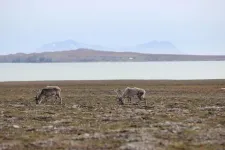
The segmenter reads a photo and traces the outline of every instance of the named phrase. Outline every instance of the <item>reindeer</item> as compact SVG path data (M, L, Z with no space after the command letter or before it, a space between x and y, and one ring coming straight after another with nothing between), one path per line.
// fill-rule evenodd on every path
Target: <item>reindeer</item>
M121 92L123 91L117 89L113 91L115 91L116 92L118 101L119 101L119 103L123 105L124 103L123 99L128 98L128 99L131 104L131 97L137 96L140 101L143 100L145 100L145 104L147 107L147 100L145 98L146 91L143 89L135 87L131 88L132 87L129 87L125 88L124 92Z
M61 89L57 86L47 86L45 87L35 96L36 104L40 104L45 96L45 98L52 96L55 96L56 100L57 99L59 98L62 105L62 99L60 95Z

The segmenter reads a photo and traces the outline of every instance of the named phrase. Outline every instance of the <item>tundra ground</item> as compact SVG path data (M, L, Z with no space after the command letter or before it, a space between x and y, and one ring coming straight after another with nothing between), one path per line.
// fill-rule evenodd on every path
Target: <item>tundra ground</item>
M177 150L210 150L215 149L220 150L225 149L225 90L220 89L225 87L225 80L167 81L121 81L69 81L15 82L4 82L0 83L0 149L17 149L21 150L30 149L77 149L91 149L95 150L100 149L113 149L164 150L162 149ZM137 103L137 98L133 100L130 105L127 100L125 105L119 105L116 100L116 94L113 90L117 88L121 89L128 86L132 87L134 86L146 89L146 96L148 104L145 108L144 102ZM39 105L35 104L34 97L38 89L42 88L47 85L58 85L62 90L61 95L63 100L63 104L53 104L50 99Z

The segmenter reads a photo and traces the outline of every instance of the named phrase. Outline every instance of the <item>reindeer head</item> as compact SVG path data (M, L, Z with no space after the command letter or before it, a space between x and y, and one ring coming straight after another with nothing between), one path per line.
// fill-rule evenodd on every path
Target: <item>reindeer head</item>
M113 91L115 91L117 95L116 99L119 103L119 104L123 105L124 103L122 97L122 91L117 89L115 90Z

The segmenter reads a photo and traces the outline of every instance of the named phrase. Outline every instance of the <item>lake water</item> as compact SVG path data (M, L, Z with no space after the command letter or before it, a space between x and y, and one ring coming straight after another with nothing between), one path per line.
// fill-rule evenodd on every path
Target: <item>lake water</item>
M180 62L116 62L78 63L40 63L36 64L32 63L0 63L0 81L29 81L52 80L97 80L120 79L149 79L153 80L158 79L173 79L178 80L187 79L185 80L194 79L225 79L225 61L184 61Z

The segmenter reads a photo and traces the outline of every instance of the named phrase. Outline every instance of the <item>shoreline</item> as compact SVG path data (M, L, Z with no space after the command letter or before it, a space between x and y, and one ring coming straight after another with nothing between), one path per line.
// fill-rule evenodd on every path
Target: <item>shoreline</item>
M129 85L133 84L137 84L156 85L167 85L179 84L183 85L183 84L187 85L198 84L225 84L225 79L200 79L192 80L194 79L186 80L174 80L170 79L166 80L144 80L136 79L138 80L132 79L134 80L126 79L128 80L121 79L117 79L119 80L49 80L31 81L0 81L0 86L3 85L41 85L48 84L67 85L74 85L79 84L77 85L90 84L100 84L104 85L111 84L129 84Z

